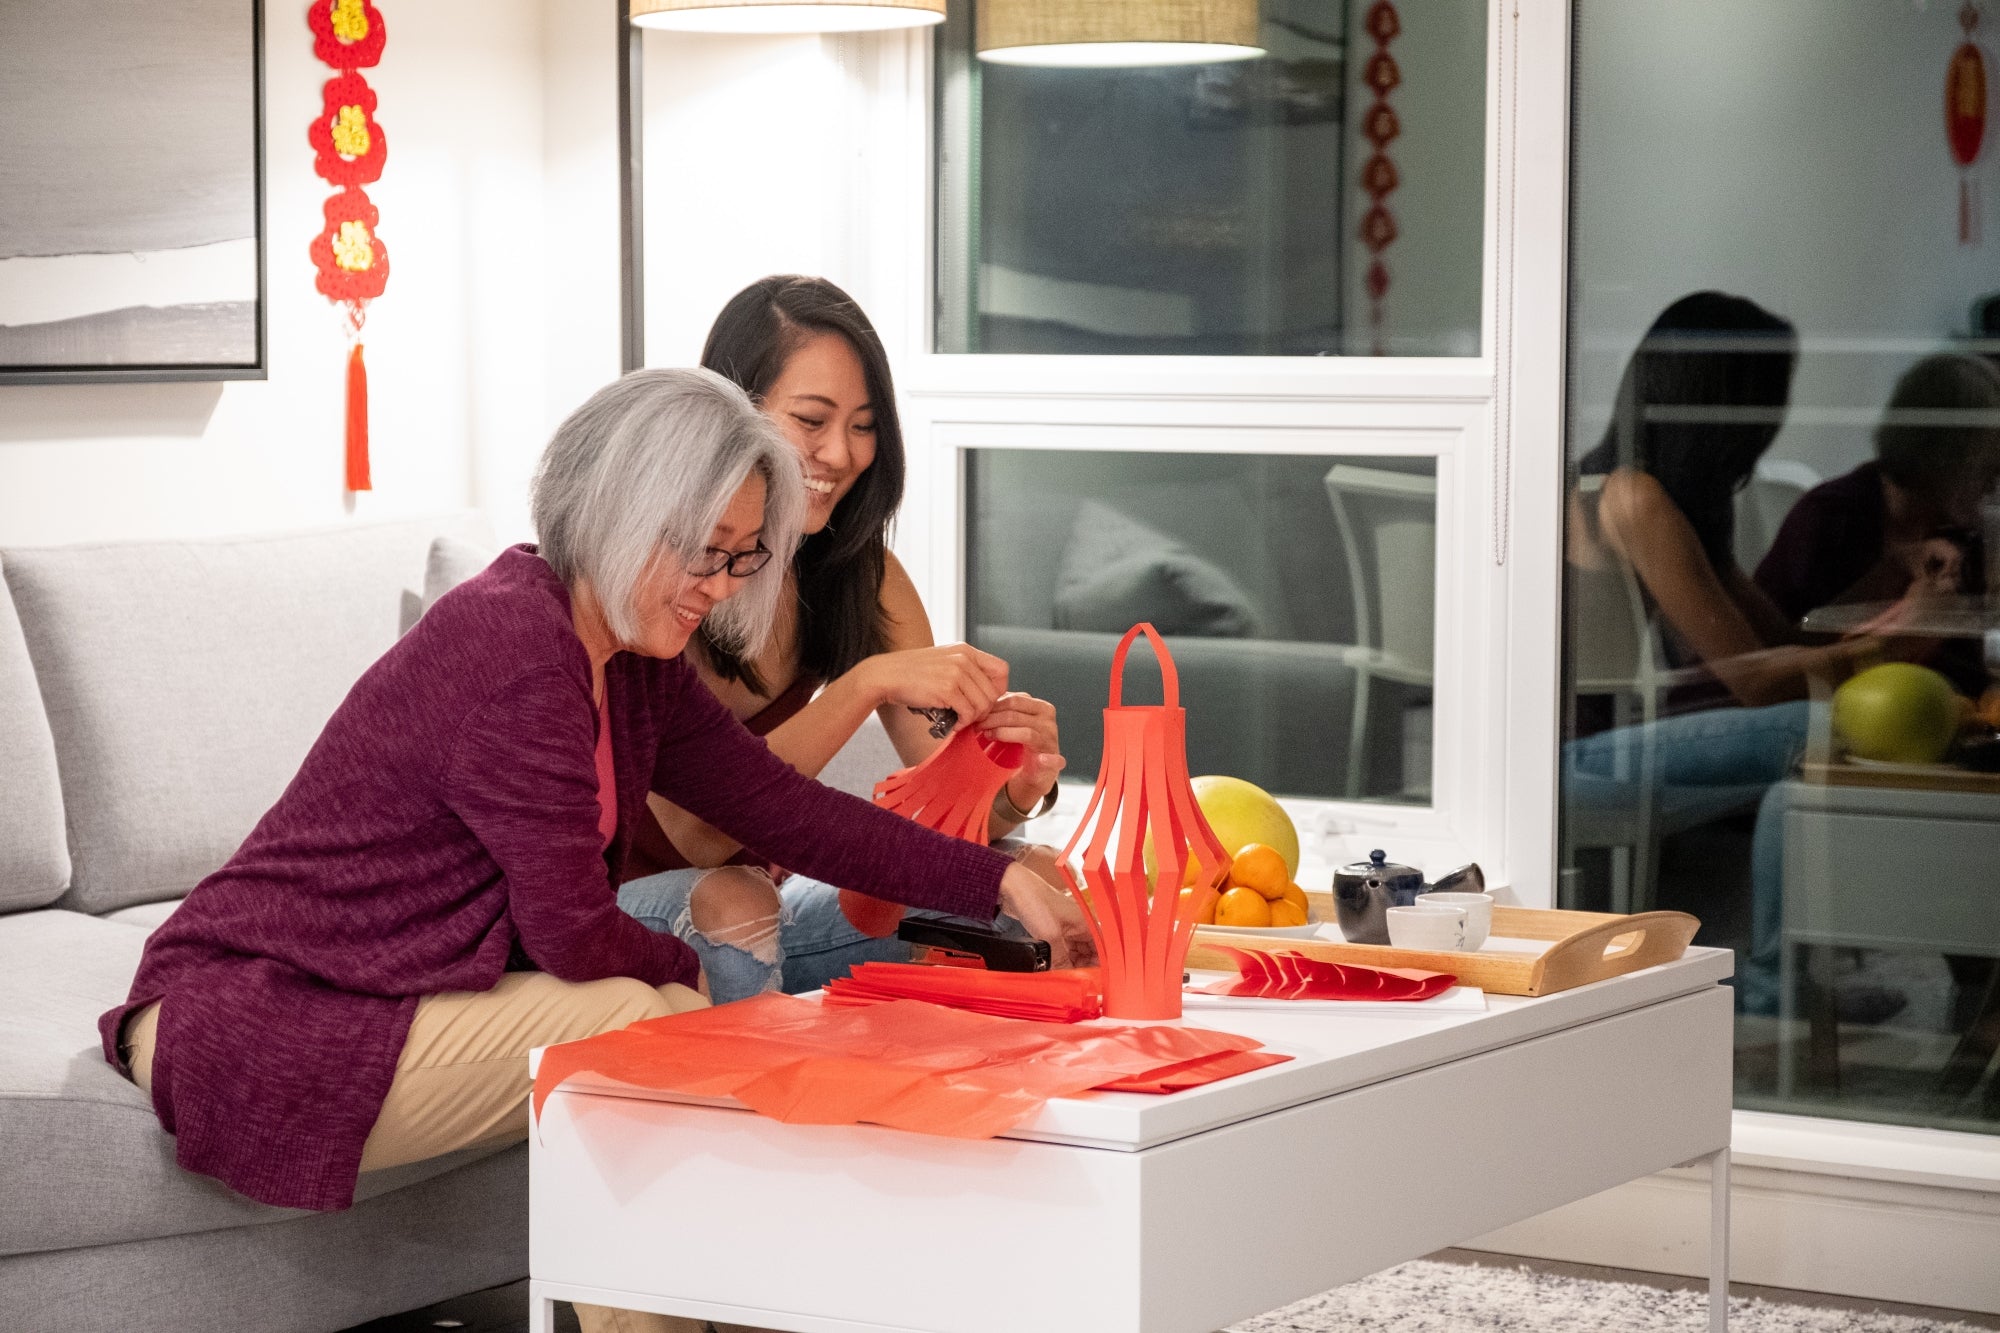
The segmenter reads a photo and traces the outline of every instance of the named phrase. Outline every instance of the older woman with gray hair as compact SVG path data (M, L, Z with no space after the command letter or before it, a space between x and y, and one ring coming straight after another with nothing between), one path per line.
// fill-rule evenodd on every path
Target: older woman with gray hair
M763 637L802 521L803 481L793 450L738 388L706 370L639 371L599 392L556 431L534 483L534 514L542 545L514 547L443 599L354 685L280 799L227 864L203 881L149 941L127 1001L100 1021L106 1057L147 1089L184 1165L268 1204L326 1210L350 1206L361 1173L525 1137L529 1051L703 1004L697 955L680 938L651 931L618 909L614 892L632 828L653 790L786 865L913 906L990 918L1003 902L1034 929L1058 935L1080 925L1031 873L988 848L948 839L800 776L731 718L679 656L697 626L750 646ZM697 904L696 926L729 929L731 903Z

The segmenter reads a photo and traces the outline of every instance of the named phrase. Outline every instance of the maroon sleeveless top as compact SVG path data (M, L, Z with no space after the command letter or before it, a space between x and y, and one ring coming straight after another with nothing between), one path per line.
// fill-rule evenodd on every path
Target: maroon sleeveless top
M662 829L649 806L634 823L632 841L624 863L621 883L670 870L691 868L690 863ZM763 737L799 713L811 700L820 682L808 674L802 674L784 691L758 712L743 720L743 725L754 735ZM744 848L740 850L728 860L730 864L763 865L766 860Z

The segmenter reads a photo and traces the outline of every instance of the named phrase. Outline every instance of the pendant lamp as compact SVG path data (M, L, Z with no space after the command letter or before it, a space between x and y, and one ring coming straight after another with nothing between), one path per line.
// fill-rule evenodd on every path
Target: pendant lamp
M1259 43L1258 0L980 0L977 10L977 46L980 59L1003 64L1075 67L1152 66L1207 63L1257 58L1266 53Z
M638 26L667 30L736 34L817 33L882 30L932 25L944 20L945 0L697 0L630 0L630 21Z

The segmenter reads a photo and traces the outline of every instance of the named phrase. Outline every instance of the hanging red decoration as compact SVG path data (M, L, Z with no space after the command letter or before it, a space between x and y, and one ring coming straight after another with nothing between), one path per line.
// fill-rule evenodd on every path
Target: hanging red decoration
M874 803L945 835L984 845L989 841L991 807L1000 789L1022 766L1026 753L1020 744L994 741L970 726L961 729L921 763L890 775L875 786ZM843 888L838 896L841 910L855 929L879 939L894 932L904 913L902 905Z
M368 303L382 294L389 274L388 252L377 231L379 211L362 187L380 179L386 158L386 136L374 118L378 97L359 71L379 64L387 36L380 12L369 0L310 0L307 16L317 58L338 72L323 87L321 112L307 128L317 174L340 191L323 204L325 226L309 247L320 293L344 308L350 348L347 356L344 484L350 492L371 489L366 370L361 339Z
M1957 17L1965 38L1952 54L1947 67L1944 91L1944 126L1951 155L1961 171L1959 203L1959 241L1966 245L1978 245L1980 234L1979 202L1975 180L1969 170L1979 159L1983 150L1988 114L1988 81L1984 54L1973 38L1982 14L1970 0L1966 0Z
M1162 638L1150 624L1139 624L1125 634L1114 654L1099 776L1088 806L1061 858L1070 891L1086 913L1100 960L1106 1017L1162 1020L1180 1017L1183 966L1194 928L1213 900L1229 861L1196 801L1188 772L1185 745L1186 713L1179 705L1177 670ZM1149 639L1163 678L1164 704L1156 706L1122 705L1122 684L1127 653L1141 633ZM1082 884L1070 862L1079 846L1082 850ZM1149 881L1145 863L1149 846L1153 849L1154 874Z
M1376 0L1365 16L1365 29L1377 45L1363 67L1363 81L1374 94L1374 100L1362 117L1362 131L1374 150L1363 166L1360 181L1371 201L1361 220L1357 236L1373 256L1364 277L1368 296L1371 355L1384 356L1385 300L1391 285L1391 275L1383 255L1398 236L1396 221L1385 200L1400 186L1400 175L1387 150L1400 133L1400 123L1388 97L1402 83L1400 68L1388 47L1400 33L1400 17L1392 0Z

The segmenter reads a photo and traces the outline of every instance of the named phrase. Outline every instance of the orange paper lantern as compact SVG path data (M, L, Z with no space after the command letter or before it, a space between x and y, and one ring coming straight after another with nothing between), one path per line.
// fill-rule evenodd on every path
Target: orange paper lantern
M1207 823L1192 791L1185 748L1186 714L1179 704L1177 671L1162 637L1145 622L1127 632L1114 653L1099 777L1085 813L1062 856L1068 886L1089 919L1103 977L1105 1015L1116 1018L1167 1019L1180 1017L1183 966L1195 927L1212 900L1229 863L1220 840ZM1123 705L1122 686L1127 653L1140 634L1148 638L1163 676L1164 704L1156 706ZM1148 842L1154 849L1158 891L1149 883L1145 863ZM1195 867L1191 892L1179 892L1191 861ZM1081 848L1081 885L1070 858Z
M991 807L998 791L1024 763L1025 751L1019 744L994 741L967 725L920 763L890 775L875 786L874 804L949 836L984 845L989 841ZM865 934L879 939L893 933L905 912L904 906L843 888L838 903L849 922Z

